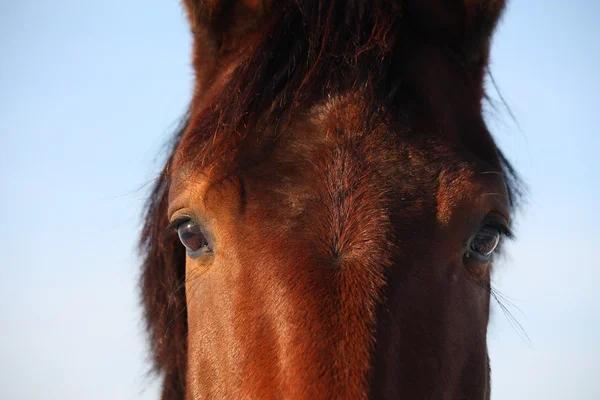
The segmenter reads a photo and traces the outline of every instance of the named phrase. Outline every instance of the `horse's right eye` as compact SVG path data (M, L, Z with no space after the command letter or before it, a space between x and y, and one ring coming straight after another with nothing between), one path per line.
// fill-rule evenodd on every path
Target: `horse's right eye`
M492 254L499 244L502 233L499 229L493 226L487 225L480 229L478 233L474 236L470 245L470 253L474 254L482 260L487 261L491 258Z
M199 225L194 220L185 220L177 226L177 230L178 236L181 242L185 247L189 256L195 258L207 252L211 251L209 244Z

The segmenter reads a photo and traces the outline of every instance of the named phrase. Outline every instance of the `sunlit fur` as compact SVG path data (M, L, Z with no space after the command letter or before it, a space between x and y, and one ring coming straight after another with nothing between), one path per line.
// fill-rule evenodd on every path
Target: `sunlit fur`
M172 142L169 158L149 199L141 241L144 260L141 288L155 369L164 378L162 399L204 398L221 399L489 399L490 385L486 338L490 298L490 265L469 254L469 241L491 217L509 221L514 196L514 174L488 132L481 112L491 36L505 3L499 0L354 0L208 1L188 0L184 2L193 34L194 96L187 116ZM214 255L191 260L175 234L167 230L171 216L183 210L194 218L214 240Z

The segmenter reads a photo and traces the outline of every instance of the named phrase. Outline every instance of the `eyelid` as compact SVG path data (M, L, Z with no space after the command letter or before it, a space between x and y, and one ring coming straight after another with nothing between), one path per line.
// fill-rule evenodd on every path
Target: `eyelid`
M498 214L492 213L484 220L483 225L484 226L488 225L498 229L503 236L511 240L515 238L515 237L511 230L510 230L508 221L504 218Z
M179 215L174 215L163 232L164 236L169 236L173 234L176 234L178 228L182 223L190 221L194 221L194 218L186 214L181 214Z

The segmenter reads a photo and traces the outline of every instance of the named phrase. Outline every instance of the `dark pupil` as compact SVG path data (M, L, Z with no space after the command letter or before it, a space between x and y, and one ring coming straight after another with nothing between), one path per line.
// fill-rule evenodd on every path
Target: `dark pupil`
M477 234L473 240L471 245L471 249L476 252L483 255L488 256L494 251L498 244L500 236L500 232L496 228L490 227L483 227Z
M208 245L207 241L199 227L194 221L188 221L181 224L178 228L178 235L183 245L190 251L197 251L204 247Z

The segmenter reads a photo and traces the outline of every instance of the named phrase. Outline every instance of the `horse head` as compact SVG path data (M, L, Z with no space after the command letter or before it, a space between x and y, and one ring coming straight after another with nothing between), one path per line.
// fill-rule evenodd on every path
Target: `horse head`
M486 338L489 315L491 265L510 228L514 173L496 146L483 120L482 105L491 36L505 4L499 0L351 0L211 1L184 0L193 36L194 93L186 120L174 138L171 153L149 201L142 237L144 260L142 292L156 369L164 376L163 399L255 399L489 399L490 377Z

